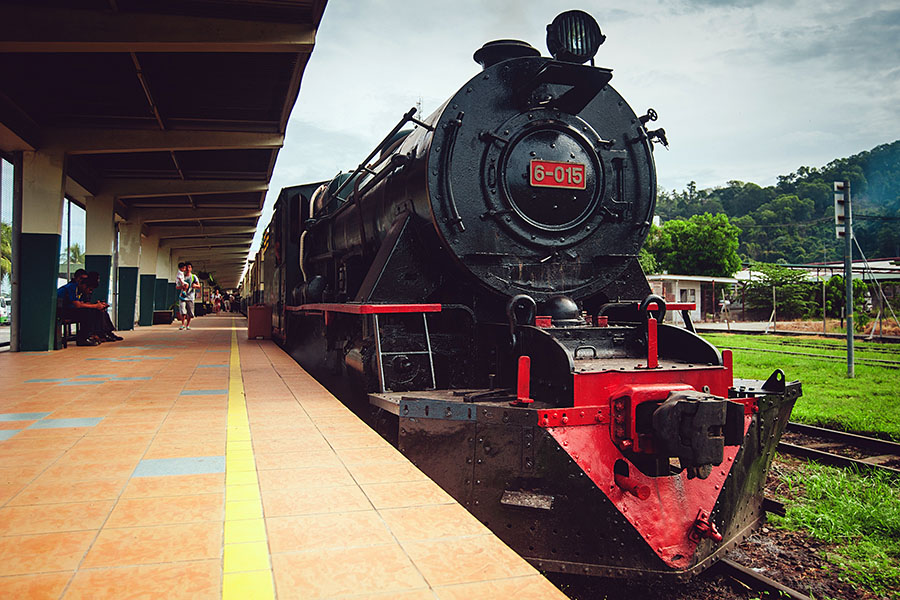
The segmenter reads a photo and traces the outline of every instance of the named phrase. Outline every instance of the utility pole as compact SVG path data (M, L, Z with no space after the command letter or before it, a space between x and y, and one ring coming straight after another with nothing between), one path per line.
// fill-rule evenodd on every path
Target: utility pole
M847 378L854 378L853 302L852 261L852 242L853 236L850 185L849 181L834 182L835 222L837 238L843 237L845 242L844 265L845 293L847 344Z
M823 297L822 301L823 319L823 335L827 334L826 291L826 272L825 270L827 262L827 250L823 244L823 255L822 286L822 291Z

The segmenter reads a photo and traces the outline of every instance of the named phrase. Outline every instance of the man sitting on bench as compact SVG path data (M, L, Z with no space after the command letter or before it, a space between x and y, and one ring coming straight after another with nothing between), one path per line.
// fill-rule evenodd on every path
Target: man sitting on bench
M79 278L76 271L76 276L67 284L59 288L57 294L63 301L59 317L79 323L76 341L77 346L96 346L105 341L116 341L124 339L113 333L114 328L107 312L108 303L102 301L92 302L87 301L95 288L99 285L99 273L93 272Z

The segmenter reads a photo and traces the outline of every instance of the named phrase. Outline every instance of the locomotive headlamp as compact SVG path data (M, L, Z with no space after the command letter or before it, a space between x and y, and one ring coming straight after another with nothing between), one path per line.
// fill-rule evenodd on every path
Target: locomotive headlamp
M547 28L547 43L549 52L556 60L582 64L593 58L606 38L601 32L600 28L595 19L585 12L578 10L573 10L559 14Z

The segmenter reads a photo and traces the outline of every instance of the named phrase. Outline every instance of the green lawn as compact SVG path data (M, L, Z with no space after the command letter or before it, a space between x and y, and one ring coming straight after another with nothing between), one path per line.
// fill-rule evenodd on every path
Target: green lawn
M774 471L777 481L775 495L786 501L786 518L770 517L776 526L802 531L831 545L823 556L834 565L834 576L847 579L881 597L900 598L900 499L900 487L896 478L879 472L860 473L809 463L784 472ZM775 368L781 368L789 380L800 379L804 395L797 401L791 419L796 421L900 439L900 369L856 363L854 379L846 379L845 343L836 339L767 335L705 334L705 338L721 349L733 348L735 376L739 378L766 379ZM900 361L900 345L857 342L855 358ZM798 354L824 354L840 359L827 361ZM795 355L778 353L774 350L799 353Z
M855 379L848 379L845 360L820 360L813 357L771 352L777 350L808 354L825 354L836 357L845 357L841 340L769 335L704 334L703 337L721 349L732 347L751 348L755 350L733 350L735 374L739 378L765 379L777 368L782 368L788 380L800 379L803 387L803 395L796 404L791 417L796 421L900 440L900 370L868 364L855 364ZM858 342L855 351L856 358L900 361L900 345Z
M879 597L900 598L900 498L896 478L882 472L857 473L851 470L834 468L814 463L805 463L797 469L780 475L775 495L785 501L787 512L785 518L770 515L769 519L774 525L792 530L803 529L808 535L832 545L824 553L824 558L834 565L834 577L845 578L862 587L870 590Z

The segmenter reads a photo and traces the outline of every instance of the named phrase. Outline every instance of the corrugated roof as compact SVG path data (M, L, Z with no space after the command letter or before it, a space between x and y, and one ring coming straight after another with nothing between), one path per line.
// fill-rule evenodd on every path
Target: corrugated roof
M221 286L236 286L242 269L239 261L223 249L249 246L274 165L325 6L325 0L0 0L0 149L7 151L63 148L68 154L68 176L89 194L114 194L117 212L123 219L143 221L146 234L161 233L164 240L198 239L219 250L202 259L202 270L215 272ZM199 254L197 245L171 246L173 251Z

